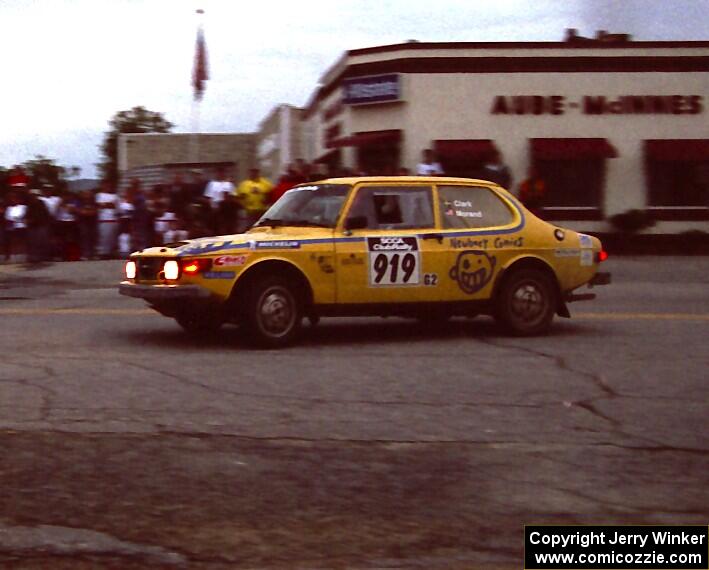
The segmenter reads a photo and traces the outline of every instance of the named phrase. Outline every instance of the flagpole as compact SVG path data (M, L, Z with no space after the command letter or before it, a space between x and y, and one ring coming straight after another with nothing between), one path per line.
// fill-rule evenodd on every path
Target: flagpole
M193 85L195 90L193 94L192 109L192 138L190 146L190 163L199 164L199 157L200 113L200 108L204 86L203 83L205 70L198 67L205 62L199 59L205 55L199 51L204 49L203 42L203 26L202 22L204 11L202 8L196 10L197 17L198 21L197 26L198 39L196 48L197 50L195 64L195 68L193 71Z

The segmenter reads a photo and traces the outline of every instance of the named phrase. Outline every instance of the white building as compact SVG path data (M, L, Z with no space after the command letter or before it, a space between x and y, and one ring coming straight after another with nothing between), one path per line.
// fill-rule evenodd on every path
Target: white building
M353 50L345 53L326 73L303 114L302 145L305 160L323 162L335 170L345 168L372 173L397 173L402 167L414 171L423 149L433 148L448 175L475 176L492 151L498 149L513 175L513 191L533 164L546 180L548 192L545 216L591 231L605 231L608 217L632 209L649 210L658 222L651 231L662 234L709 227L709 42L636 42L623 35L603 35L591 40L570 34L565 42L487 43L409 43Z

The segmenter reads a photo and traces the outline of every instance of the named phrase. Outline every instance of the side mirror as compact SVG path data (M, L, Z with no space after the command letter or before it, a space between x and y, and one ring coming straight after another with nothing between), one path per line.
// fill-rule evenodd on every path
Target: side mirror
M365 229L368 225L368 220L366 216L352 216L354 217L347 218L344 223L344 229L347 230Z

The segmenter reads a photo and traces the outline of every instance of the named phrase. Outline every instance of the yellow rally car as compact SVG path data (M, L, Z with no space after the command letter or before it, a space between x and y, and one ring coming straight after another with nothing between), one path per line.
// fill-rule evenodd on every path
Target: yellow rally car
M440 320L453 316L493 315L512 335L532 335L547 331L555 314L569 318L566 302L594 298L593 294L574 294L576 288L610 283L610 274L597 272L599 263L607 257L597 238L553 226L532 214L512 195L495 184L479 180L436 177L367 177L331 179L295 187L274 204L251 230L242 234L198 239L147 249L132 255L126 265L126 280L120 284L120 293L145 299L159 313L174 318L186 330L199 333L215 330L228 321L246 327L249 337L262 346L282 346L295 337L305 316L315 323L320 316L398 316Z

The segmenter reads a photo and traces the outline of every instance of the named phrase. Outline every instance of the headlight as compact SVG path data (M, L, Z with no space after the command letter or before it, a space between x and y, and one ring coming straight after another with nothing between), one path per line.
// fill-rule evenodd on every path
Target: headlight
M129 279L135 279L136 277L137 271L137 267L135 262L133 261L128 261L125 266L125 270L126 278Z
M165 262L163 270L165 279L168 280L177 280L179 277L179 265L177 261L173 260L170 260Z

